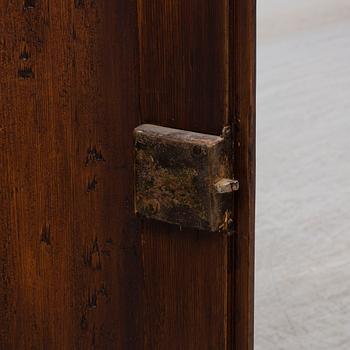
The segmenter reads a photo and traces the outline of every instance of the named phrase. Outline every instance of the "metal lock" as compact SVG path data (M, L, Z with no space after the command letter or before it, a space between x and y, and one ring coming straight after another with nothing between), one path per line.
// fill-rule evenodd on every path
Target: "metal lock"
M229 128L224 129L222 136L218 136L199 133L147 124L143 124L134 130L134 138L135 158L134 162L135 174L135 212L147 218L155 219L185 227L191 227L203 230L214 231L227 230L231 220L232 197L233 191L238 190L238 181L233 179L232 168L232 150L231 137Z

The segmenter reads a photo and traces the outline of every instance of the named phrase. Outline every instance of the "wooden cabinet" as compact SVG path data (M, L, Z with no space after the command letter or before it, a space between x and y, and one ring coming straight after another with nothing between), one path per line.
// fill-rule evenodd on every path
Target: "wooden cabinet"
M57 1L39 0L3 1L0 11L0 203L0 349L151 349L226 349L251 350L253 338L255 102L255 0L137 0L63 0ZM232 235L187 229L151 220L142 220L134 215L133 130L142 122L218 135L224 126L231 126L234 136L233 144L235 175L241 184L232 208L235 229Z

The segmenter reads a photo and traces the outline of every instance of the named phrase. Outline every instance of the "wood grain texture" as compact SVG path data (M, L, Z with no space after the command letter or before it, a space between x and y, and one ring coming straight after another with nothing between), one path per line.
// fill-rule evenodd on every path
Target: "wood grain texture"
M240 183L240 190L236 192L234 204L234 219L236 223L236 232L234 236L233 252L234 270L230 293L233 297L233 305L229 306L231 323L233 343L229 347L238 350L252 350L254 346L254 267L255 253L254 249L255 237L255 138L256 88L256 0L243 0L241 1L232 1L230 11L230 31L231 35L230 44L230 117L234 126L234 167L236 176Z
M254 156L254 1L168 0L65 0L54 2L46 0L0 1L0 167L0 349L227 349L252 350ZM237 232L235 238L191 229L180 230L175 226L149 220L142 221L133 216L133 129L143 122L219 135L226 124L235 125L238 178L241 184L236 207Z
M219 135L228 118L228 38L227 1L194 0L190 1L138 0L140 56L140 108L143 122ZM156 222L144 221L142 231L142 245L145 291L144 312L145 336L144 349L225 349L227 344L227 237L223 234L216 234L187 229L182 231L176 227Z
M138 62L136 4L127 0L109 1L78 0L74 1L9 1L1 0L0 13L0 121L0 194L1 198L0 241L0 311L0 349L141 349L142 325L137 319L140 312L142 273L140 262L137 226L132 215L132 130L139 123L138 102Z

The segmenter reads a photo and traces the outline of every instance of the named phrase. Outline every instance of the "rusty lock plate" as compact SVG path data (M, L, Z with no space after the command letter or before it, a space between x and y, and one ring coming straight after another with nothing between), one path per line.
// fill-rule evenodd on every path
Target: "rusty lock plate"
M222 136L204 134L152 125L144 124L134 129L134 141L135 157L134 161L135 177L135 212L147 218L159 220L184 227L191 227L203 230L213 231L227 230L231 221L232 196L234 191L238 189L238 182L233 179L232 168L231 137L229 128L225 128Z

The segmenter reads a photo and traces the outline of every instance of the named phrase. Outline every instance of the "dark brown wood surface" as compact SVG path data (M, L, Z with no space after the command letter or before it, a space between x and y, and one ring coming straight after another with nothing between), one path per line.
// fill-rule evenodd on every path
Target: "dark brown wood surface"
M140 105L142 121L160 125L219 135L228 118L228 24L227 1L195 0L185 1L139 0L140 83ZM180 230L176 227L155 222L143 222L142 243L145 291L145 348L150 349L225 349L228 337L227 332L227 240L224 234L216 234L187 229Z
M50 1L46 0L1 1L0 12L0 167L0 349L142 349L142 330L139 314L141 309L143 280L139 250L137 224L132 215L132 130L139 123L138 92L138 43L136 3L128 0L109 1L77 0Z
M0 0L0 287L0 349L227 349L252 350L254 156L254 31L255 10L253 1L169 0L101 0L32 0L12 1ZM234 124L236 136L236 176L242 184L235 207L237 229L233 237L177 227L159 222L137 219L133 214L133 128L145 122L219 135L224 125Z
M234 268L233 281L229 284L232 288L233 304L229 309L233 314L230 318L233 330L232 334L233 344L229 347L238 350L252 350L254 346L254 272L255 250L255 131L256 105L256 0L244 0L231 2L230 47L230 61L231 65L230 76L231 87L230 92L230 115L235 129L234 158L234 167L236 175L240 182L240 190L236 192L234 205L235 209L234 220L236 224L234 239L234 248L233 252Z

